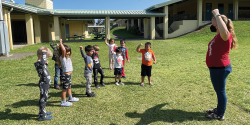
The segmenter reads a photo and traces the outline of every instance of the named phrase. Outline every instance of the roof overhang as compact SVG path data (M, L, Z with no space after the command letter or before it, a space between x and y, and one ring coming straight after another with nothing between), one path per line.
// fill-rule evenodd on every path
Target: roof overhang
M144 9L148 11L152 10L165 6L166 6L176 3L183 1L184 0L168 0L168 1L158 4L152 6L146 9Z

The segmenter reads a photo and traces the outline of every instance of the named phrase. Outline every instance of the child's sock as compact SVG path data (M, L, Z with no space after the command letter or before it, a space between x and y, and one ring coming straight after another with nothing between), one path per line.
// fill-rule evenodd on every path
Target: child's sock
M69 95L68 99L71 100L72 99L72 95Z
M118 81L121 82L121 80Z
M61 102L62 103L66 103L66 99L62 99Z
M115 82L117 82L116 80Z

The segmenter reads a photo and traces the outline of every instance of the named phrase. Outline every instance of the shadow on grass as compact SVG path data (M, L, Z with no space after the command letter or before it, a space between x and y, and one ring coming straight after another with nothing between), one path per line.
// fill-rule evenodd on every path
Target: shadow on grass
M161 108L168 104L167 103L163 103L151 108L146 110L144 113L130 112L125 113L126 116L132 118L141 118L139 122L135 124L138 125L151 124L151 123L159 121L168 122L170 123L177 122L192 121L196 120L197 121L206 121L210 119L205 118L205 113L201 112L188 112L176 109L173 109L161 110Z
M15 86L32 86L39 87L38 83L29 83L27 84L19 84Z
M33 120L37 119L38 115L23 113L11 113L11 109L7 109L3 112L0 112L0 117L1 115L0 120L8 120L6 119L13 120L28 120L33 119Z
M39 99L36 99L32 100L27 100L13 103L13 104L9 105L5 105L7 108L9 106L15 108L23 107L28 106L38 106L39 102ZM47 101L46 106L60 106L60 99L57 100L59 101ZM60 94L59 96L56 96L60 98Z

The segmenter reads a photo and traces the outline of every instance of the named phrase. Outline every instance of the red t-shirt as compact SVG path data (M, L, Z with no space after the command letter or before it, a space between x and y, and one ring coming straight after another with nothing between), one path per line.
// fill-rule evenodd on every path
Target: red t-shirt
M216 35L212 41L208 44L208 49L206 59L206 63L208 67L222 67L226 66L230 64L229 56L230 48L231 50L232 36L230 32L229 33L229 37L227 41L225 41L221 38L220 34Z

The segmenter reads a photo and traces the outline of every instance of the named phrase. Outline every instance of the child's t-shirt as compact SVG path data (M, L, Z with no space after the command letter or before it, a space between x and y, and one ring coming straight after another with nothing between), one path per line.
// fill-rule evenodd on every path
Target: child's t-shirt
M92 73L93 66L93 62L92 57L84 54L83 50L81 50L81 54L84 59L85 63L85 68L84 72L85 74L88 73Z
M128 51L129 50L125 47L121 47L122 57L123 55L123 59L124 61L126 57L128 61L129 60Z
M100 68L101 67L99 59L98 52L97 51L93 53L92 56L92 57L94 64L93 68Z
M116 48L115 49L115 44L108 44L109 48L109 54L112 54L111 50L112 51L114 52Z
M60 56L60 60L62 65L63 72L68 72L73 71L73 68L71 58L65 58L67 57L62 58L62 56Z
M122 58L121 54L117 55L116 54L114 51L113 58L114 56L114 60L115 64L114 62L114 68L122 68L122 64L123 56Z
M146 51L145 49L140 49L140 51L138 52L142 53L142 64L149 66L153 65L152 64L152 58L154 55L153 51L151 50Z

